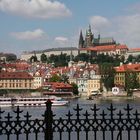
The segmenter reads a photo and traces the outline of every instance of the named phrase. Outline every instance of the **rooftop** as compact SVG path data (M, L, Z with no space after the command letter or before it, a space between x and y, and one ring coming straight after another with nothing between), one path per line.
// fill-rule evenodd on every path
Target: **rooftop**
M0 79L33 79L33 78L29 73L25 72L8 72L2 71L4 72L0 72Z

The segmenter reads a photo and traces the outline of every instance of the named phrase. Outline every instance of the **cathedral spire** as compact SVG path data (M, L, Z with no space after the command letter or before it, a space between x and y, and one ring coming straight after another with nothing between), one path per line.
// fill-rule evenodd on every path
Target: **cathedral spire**
M73 56L72 51L71 49L70 57L70 61L73 61Z
M79 48L83 48L84 41L82 31L81 29L79 40Z
M89 23L89 28L88 30L91 34L91 25Z
M92 41L93 42L94 37L91 30L91 26L89 24L89 27L86 31L85 43L84 44L85 48L88 47L92 46L93 45Z

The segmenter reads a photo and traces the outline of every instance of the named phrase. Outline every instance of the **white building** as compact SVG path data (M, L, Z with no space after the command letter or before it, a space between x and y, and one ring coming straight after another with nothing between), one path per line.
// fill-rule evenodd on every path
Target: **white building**
M78 54L78 49L75 47L70 47L66 48L67 47L63 48L56 48L48 49L40 51L25 52L22 53L21 58L23 60L24 60L28 61L32 56L36 55L38 60L40 61L41 56L43 53L48 57L50 57L52 54L57 55L64 54L71 55L72 53L73 56L77 56Z
M77 78L77 82L79 94L82 96L87 96L87 84L88 78Z
M35 79L33 81L34 89L36 89L40 87L42 87L44 80L42 75L38 72L37 71L33 77Z

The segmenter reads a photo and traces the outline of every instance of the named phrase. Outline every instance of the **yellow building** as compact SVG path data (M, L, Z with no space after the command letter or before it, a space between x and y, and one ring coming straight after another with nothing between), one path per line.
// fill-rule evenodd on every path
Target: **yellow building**
M87 82L87 93L89 97L91 95L93 91L99 91L101 87L100 76L98 78L92 79L88 79Z
M32 89L33 87L33 77L29 74L26 72L0 72L0 89Z
M136 72L139 80L139 84L140 82L140 64L126 64L124 65L120 65L122 66L115 67L116 74L114 80L114 84L119 87L125 87L125 75L126 71L131 71Z
M124 87L125 85L125 72L116 72L116 74L114 79L114 83L117 87L118 86Z

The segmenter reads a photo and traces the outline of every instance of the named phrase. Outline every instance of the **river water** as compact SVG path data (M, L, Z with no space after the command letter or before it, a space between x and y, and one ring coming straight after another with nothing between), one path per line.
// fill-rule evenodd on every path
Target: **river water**
M81 109L82 107L83 109L84 110L90 110L90 108L94 107L94 103L95 104L102 110L108 108L110 106L111 102L115 108L120 109L126 108L127 104L129 104L132 108L137 109L140 113L140 101L139 99L135 100L125 99L118 99L116 98L108 100L101 100L97 99L93 100L89 100L82 98L77 98L79 99L74 99L70 100L70 102L68 106L54 107L52 107L53 113L56 114L55 118L63 117L62 118L66 117L65 113L66 115L70 109L72 112L74 107L75 109L78 103ZM31 115L32 113L32 118L41 118L44 113L45 109L45 107L21 107L20 109L25 111L23 112L30 112ZM3 114L8 114L8 112L10 112L12 116L14 108L4 108L1 110L5 110L5 113ZM6 140L7 138L6 136L2 135L0 135L0 140ZM43 140L45 136L41 135L39 136L39 140ZM34 140L36 139L31 136L33 135L30 135L30 139L28 140ZM11 140L16 140L15 137L11 136L10 139ZM24 136L23 137L21 136L20 140L26 140ZM82 136L80 140L86 140ZM59 140L58 137L53 138L56 140ZM89 140L94 138L90 137L89 136ZM74 134L72 140L76 139L75 137L74 139ZM65 135L63 139L66 140ZM134 138L132 139L134 140Z

